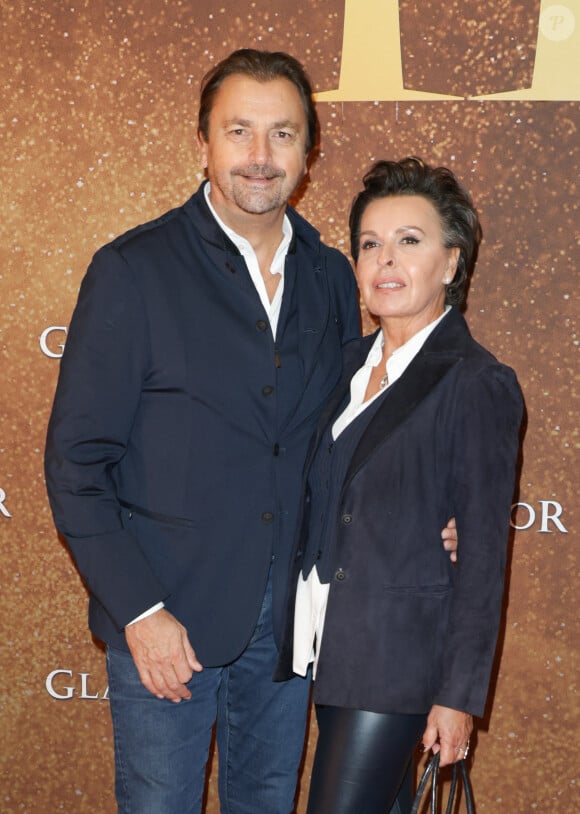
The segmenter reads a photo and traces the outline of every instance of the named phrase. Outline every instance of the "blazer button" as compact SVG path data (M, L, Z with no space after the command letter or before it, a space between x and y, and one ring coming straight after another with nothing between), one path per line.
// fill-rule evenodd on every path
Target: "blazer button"
M268 326L267 322L263 320L258 320L256 323L256 329L261 332L267 331L266 330Z
M263 512L261 518L264 523L271 523L273 519L273 513L269 512Z
M341 519L343 524L347 525L351 524L352 520L352 515L348 514L344 514Z
M269 385L262 387L262 394L267 397L271 396L272 395L274 391L274 387L270 385Z
M346 579L347 575L345 571L341 568L339 568L335 573L335 579L338 581L343 581Z

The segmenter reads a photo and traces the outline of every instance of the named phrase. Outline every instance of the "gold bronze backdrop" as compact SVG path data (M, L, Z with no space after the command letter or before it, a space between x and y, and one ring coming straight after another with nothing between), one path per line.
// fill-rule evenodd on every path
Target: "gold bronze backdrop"
M572 812L577 810L577 568L577 401L579 220L577 179L580 165L580 0L442 3L381 0L222 0L221 4L202 0L37 0L28 3L4 0L0 4L0 55L2 93L0 187L1 431L0 456L1 614L0 812L109 814L114 811L112 740L102 653L87 633L85 591L68 555L55 534L45 496L42 468L44 435L67 326L84 270L96 248L121 232L185 200L202 178L195 142L198 84L206 69L237 46L288 50L305 62L316 86L323 134L321 152L299 207L331 244L347 250L346 215L362 174L373 159L414 154L452 167L471 190L481 212L485 236L469 298L468 319L476 337L517 370L526 397L528 418L510 559L509 593L490 710L477 735L472 767L479 812ZM316 731L312 724L298 810L303 813ZM215 765L209 778L208 814L218 812Z

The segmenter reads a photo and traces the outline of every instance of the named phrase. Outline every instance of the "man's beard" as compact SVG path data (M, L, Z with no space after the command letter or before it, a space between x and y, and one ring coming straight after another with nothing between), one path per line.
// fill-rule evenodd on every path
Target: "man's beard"
M238 167L231 170L230 174L232 181L232 197L237 206L244 211L253 214L263 214L278 209L286 204L289 196L293 190L285 190L285 184L286 174L284 170L279 169L266 165L249 165L245 167ZM251 178L272 180L281 179L279 183L269 184L267 188L252 188ZM237 176L245 179L240 184L236 182Z

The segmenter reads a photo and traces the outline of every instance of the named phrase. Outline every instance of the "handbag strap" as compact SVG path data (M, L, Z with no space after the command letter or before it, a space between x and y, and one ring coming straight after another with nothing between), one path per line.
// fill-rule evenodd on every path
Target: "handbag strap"
M431 811L434 812L435 810L434 806L436 801L437 781L439 762L439 753L431 758L424 771L418 786L416 794L410 814L418 814L420 804L430 778L431 778Z
M418 814L420 805L425 793L429 780L431 780L430 797L430 814L437 814L437 793L440 756L438 752L431 759L425 769L418 786L417 791L410 814ZM473 792L465 760L461 760L453 764L453 770L448 801L446 808L446 814L452 814L458 782L460 775L464 791L467 814L475 814Z
M468 814L475 814L475 809L473 791L467 767L466 760L462 759L458 764L454 764L454 768L459 764L462 779L463 789L465 797L466 809ZM449 808L449 814L451 814L451 810Z

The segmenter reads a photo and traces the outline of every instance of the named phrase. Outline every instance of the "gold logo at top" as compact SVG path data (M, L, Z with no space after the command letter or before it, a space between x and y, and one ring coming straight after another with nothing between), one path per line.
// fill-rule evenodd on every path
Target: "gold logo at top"
M318 101L372 101L470 99L580 101L580 0L570 0L563 4L527 0L522 4L482 4L474 0L463 0L458 4L443 4L430 0L420 3L402 0L346 0L340 80L338 89L317 93Z

